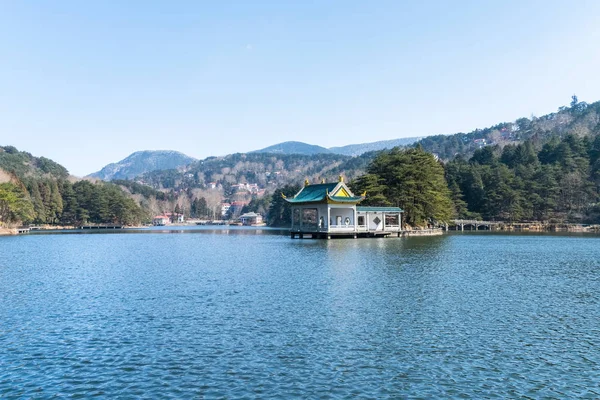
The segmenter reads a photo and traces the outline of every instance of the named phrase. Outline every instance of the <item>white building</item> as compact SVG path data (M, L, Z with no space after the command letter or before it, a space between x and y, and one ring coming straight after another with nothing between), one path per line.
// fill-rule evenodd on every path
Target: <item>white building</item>
M292 238L297 235L302 238L304 234L309 234L313 237L330 238L334 236L343 236L360 237L371 236L384 236L401 233L401 209L397 207L358 207L358 203L365 199L366 193L356 197L340 178L338 183L309 184L307 180L304 187L292 198L286 200L292 207L292 221L291 234Z

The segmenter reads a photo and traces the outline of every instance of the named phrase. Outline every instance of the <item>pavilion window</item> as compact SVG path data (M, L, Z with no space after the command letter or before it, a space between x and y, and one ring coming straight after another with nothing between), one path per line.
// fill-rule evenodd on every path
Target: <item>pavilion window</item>
M386 214L385 217L385 225L388 226L399 226L399 214Z
M318 223L318 212L316 208L308 208L302 210L302 225L305 226L310 226L317 227Z
M300 215L301 217L300 209L298 208L294 208L294 212L293 217L294 224L300 226L301 220Z

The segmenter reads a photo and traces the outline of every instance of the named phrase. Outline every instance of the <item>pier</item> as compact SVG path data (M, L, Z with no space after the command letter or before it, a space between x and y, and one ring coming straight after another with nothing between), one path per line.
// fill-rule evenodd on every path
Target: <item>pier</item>
M490 221L472 220L453 220L447 229L458 231L518 231L541 232L589 232L596 233L600 232L600 225L569 223L551 223L538 221L522 222Z
M119 229L123 229L123 225L112 225L108 224L110 225L83 225L78 227L77 229L86 230L103 230L112 229L114 230Z
M469 220L460 220L453 220L452 222L455 230L465 231L465 228L470 231L487 230L498 230L498 226L502 223L493 221Z

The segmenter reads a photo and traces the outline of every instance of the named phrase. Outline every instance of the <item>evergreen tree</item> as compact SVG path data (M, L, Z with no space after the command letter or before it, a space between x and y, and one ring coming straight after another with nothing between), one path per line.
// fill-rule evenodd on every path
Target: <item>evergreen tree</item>
M382 178L375 174L371 174L367 173L359 177L350 184L351 190L356 194L366 193L367 197L361 204L367 206L390 206L391 202L386 197L384 193L386 189L386 187L383 182Z
M61 217L63 210L63 200L59 190L57 182L53 179L50 184L51 193L50 196L50 222L55 223L57 219Z
M51 189L47 182L48 181L38 181L38 187L41 197L44 211L45 211L44 215L40 218L42 222L46 223L50 223L53 217L53 211L51 201Z
M20 222L27 223L33 220L35 216L34 210L28 194L24 187L11 183L2 183L0 186L0 224L10 224Z
M46 218L46 211L39 189L38 183L35 181L31 181L28 187L31 199L34 212L34 219L33 217L34 222L41 223L45 222Z
M428 224L445 223L453 216L453 206L450 196L450 191L445 179L443 166L435 160L432 154L428 153L418 147L413 149L403 150L396 148L383 153L376 157L367 169L368 173L377 177L377 179L366 178L366 180L376 183L385 181L385 187L383 195L387 201L404 209L404 220L410 225L416 226Z
M288 185L274 191L267 215L268 225L272 227L286 227L291 225L291 208L288 202L282 196L290 197L294 196L301 188L297 185Z
M63 205L63 211L60 219L60 223L68 225L75 224L77 220L77 215L78 205L73 186L70 182L66 181L61 181L60 191L62 195Z

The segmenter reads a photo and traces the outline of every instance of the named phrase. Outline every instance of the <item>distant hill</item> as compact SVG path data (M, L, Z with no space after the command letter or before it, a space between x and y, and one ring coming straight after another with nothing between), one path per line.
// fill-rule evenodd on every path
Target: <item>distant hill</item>
M570 107L562 106L556 112L538 117L526 118L520 118L513 122L503 122L490 127L479 129L466 133L457 133L449 135L438 135L425 137L419 141L419 145L425 150L435 154L441 159L445 161L451 160L458 156L467 159L473 155L476 150L488 146L495 146L499 149L510 144L517 144L531 139L538 149L548 142L554 139L561 139L572 133L578 137L594 137L600 135L600 102L591 103L579 102L574 95Z
M289 141L270 146L263 149L256 150L249 153L262 153L283 154L287 155L292 154L311 155L318 154L323 154L332 153L328 149L320 146L294 141Z
M423 137L412 137L408 138L403 138L381 141L367 143L353 144L344 146L325 148L317 145L313 145L301 142L294 141L284 142L251 152L252 153L294 154L308 155L321 154L337 154L349 156L358 156L367 152L378 151L386 149L390 149L399 146L409 146L419 141Z
M412 137L408 138L403 138L359 144L354 144L338 147L332 147L328 149L331 153L353 156L357 156L367 152L384 150L385 149L390 149L399 146L409 146L422 139L422 137Z
M12 146L0 146L0 229L22 224L76 226L92 223L131 225L137 225L150 219L147 212L130 193L113 184L104 182L93 183L70 176L66 168L51 159L44 157L37 157L25 151L20 151ZM161 199L152 199L155 205Z
M161 151L139 151L116 163L109 164L97 172L93 173L87 176L107 181L118 179L129 179L153 171L175 169L185 166L197 160L177 151Z
M6 180L5 174L7 173L22 180L27 177L32 178L44 178L65 179L69 177L69 173L66 168L50 159L43 157L36 157L27 152L21 151L12 146L0 146L0 170L5 171L3 180Z
M374 157L375 153L367 153L359 157L352 157L336 154L326 154L322 153L309 155L296 154L255 153L238 153L220 157L212 157L190 164L186 171L174 170L157 170L137 177L136 181L149 185L159 190L168 189L173 189L178 192L185 192L191 189L221 186L227 190L234 184L245 183L257 184L262 188L272 190L277 187L284 186L288 184L301 184L306 178L315 183L323 179L330 181L336 181L341 174L350 180L362 174L369 161Z

